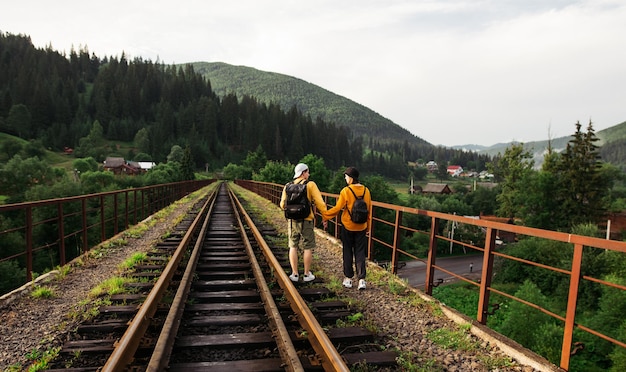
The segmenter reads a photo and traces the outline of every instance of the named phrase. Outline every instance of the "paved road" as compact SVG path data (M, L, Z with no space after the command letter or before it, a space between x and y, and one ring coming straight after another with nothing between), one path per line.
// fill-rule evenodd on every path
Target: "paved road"
M461 256L438 258L436 262L441 267L458 275L461 275L475 280L479 279L482 269L482 255L465 255ZM425 282L425 269L426 265L420 261L408 261L404 266L398 269L398 277L407 279L410 285L419 289L423 289ZM434 279L435 284L440 278L445 283L450 283L457 280L457 279L444 272L439 270L435 270Z

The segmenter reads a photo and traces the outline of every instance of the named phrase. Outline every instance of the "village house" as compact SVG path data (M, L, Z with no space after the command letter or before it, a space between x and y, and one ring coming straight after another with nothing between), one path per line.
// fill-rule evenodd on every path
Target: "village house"
M453 192L452 191L447 184L433 183L427 183L422 189L422 193L427 194L450 194Z
M482 180L492 180L494 179L494 175L486 171L481 171L479 174L479 178Z
M141 173L141 168L137 162L126 162L124 158L118 157L107 157L104 162L104 171L110 171L117 175L123 175L121 174L130 175L135 175Z
M453 177L456 177L461 176L464 171L462 167L459 165L451 165L447 167L447 173Z

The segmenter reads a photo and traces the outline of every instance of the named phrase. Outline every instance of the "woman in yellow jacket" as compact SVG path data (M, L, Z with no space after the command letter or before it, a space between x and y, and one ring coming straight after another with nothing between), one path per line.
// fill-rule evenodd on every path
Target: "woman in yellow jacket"
M343 247L343 272L345 277L343 281L343 286L347 288L352 288L352 280L354 273L353 261L356 268L356 272L358 281L358 289L362 290L366 288L366 260L367 238L366 234L370 227L372 214L371 199L371 194L368 188L363 185L359 182L359 171L353 167L348 167L344 172L345 181L347 185L341 191L336 205L327 211L321 213L325 221L338 215L343 210L341 218L341 239ZM363 223L356 223L351 220L351 212L356 196L362 196L367 205L368 215L367 221Z

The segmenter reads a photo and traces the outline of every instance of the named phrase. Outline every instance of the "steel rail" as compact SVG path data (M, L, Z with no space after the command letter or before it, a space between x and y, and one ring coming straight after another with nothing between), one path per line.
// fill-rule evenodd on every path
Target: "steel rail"
M184 272L160 334L158 338L152 355L147 366L146 371L153 372L165 370L169 361L184 310L197 265L204 242L203 241L207 231L211 216L215 203L217 192L215 192L212 197L204 221Z
M250 240L245 232L245 227L241 217L245 216L249 228L253 229L258 231L230 188L228 188L230 201L233 208L237 213L235 213L241 235L245 245L246 251L250 259L250 262L263 304L270 321L270 325L276 337L279 354L286 363L285 367L287 371L298 372L305 371L285 325L279 310L275 302L262 270L254 253ZM255 239L260 246L264 243L264 239L256 234Z
M299 314L298 319L301 325L308 333L308 339L320 360L321 364L325 371L343 371L348 372L349 369L344 360L330 340L328 336L318 322L305 301L302 299L297 290L282 268L280 264L265 241L249 215L245 211L239 200L235 199L238 208L242 213L249 226L251 231L257 240L266 259L271 266L277 279L279 286L285 291L285 295L289 301L290 305L296 314Z
M167 290L172 278L177 270L180 263L187 250L187 248L193 239L199 224L208 209L209 202L215 198L216 190L206 201L184 236L163 272L141 306L123 336L114 344L115 348L101 371L104 372L115 372L125 370L132 361L137 350L140 342L148 327L152 319L163 296Z

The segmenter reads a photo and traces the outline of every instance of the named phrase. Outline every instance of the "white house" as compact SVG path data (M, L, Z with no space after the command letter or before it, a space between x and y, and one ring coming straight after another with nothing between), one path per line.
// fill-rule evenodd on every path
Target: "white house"
M436 171L438 168L438 166L436 162L432 160L426 164L426 168L430 171Z
M142 161L138 162L138 163L142 170L148 171L149 170L155 166L157 164L154 162L140 162Z

